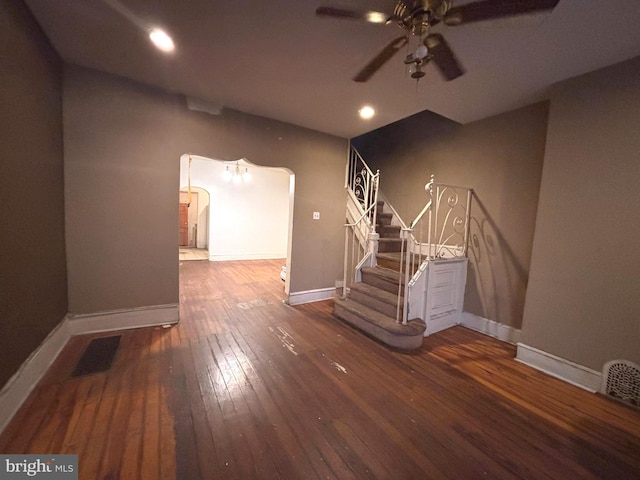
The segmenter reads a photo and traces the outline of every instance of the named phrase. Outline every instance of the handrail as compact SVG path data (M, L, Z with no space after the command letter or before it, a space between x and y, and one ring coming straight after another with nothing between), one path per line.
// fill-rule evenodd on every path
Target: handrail
M409 228L413 228L422 218L426 212L430 209L432 204L432 200L429 200L425 206L422 210L410 224Z
M362 163L367 172L372 176L374 175L372 171L359 153L354 147L350 146L350 148L351 154L356 156L358 160Z
M436 183L434 180L433 185L437 185L439 187L446 187L455 189L468 190L472 192L473 192L473 188L470 187L451 184L447 184L438 182ZM425 185L425 189L426 191L432 182L431 181Z
M356 223L348 224L344 224L345 227L352 227L357 226L360 222L366 218L368 213L372 210L372 208L376 207L376 203L374 203L368 207L366 211L361 215L359 219L354 222ZM374 178L379 176L379 173L374 176Z
M413 228L422 218L426 212L430 209L433 200L429 200L429 201L422 210L410 224L410 228ZM425 186L425 191L428 191L430 196L432 196L432 188L435 182L435 178L433 174L431 174L429 182Z
M379 192L379 198L380 196L385 203L385 204L391 211L393 217L397 218L400 224L401 228L406 229L407 227L403 220L397 212L391 203L390 203L382 192Z

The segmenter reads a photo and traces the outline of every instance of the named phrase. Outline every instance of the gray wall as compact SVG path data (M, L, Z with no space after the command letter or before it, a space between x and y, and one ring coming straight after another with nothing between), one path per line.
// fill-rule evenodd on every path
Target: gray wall
M547 143L523 327L521 342L599 371L607 360L622 358L640 363L640 136L640 56L633 60L561 83L552 91Z
M66 230L68 251L69 311L76 314L178 302L178 230L179 156L190 153L223 160L235 160L243 157L258 165L288 167L296 176L291 271L291 293L334 286L336 279L341 277L344 212L346 195L342 186L347 140L287 124L226 109L218 116L187 110L183 97L169 94L103 73L72 66L65 68L64 114ZM320 221L312 221L312 211L321 211Z
M5 383L67 313L67 285L65 261L64 227L61 74L61 62L21 1L0 0L0 200L3 216L0 238L0 388Z
M470 260L464 306L465 311L517 328L521 328L545 144L548 104L542 103L465 125L461 125L429 112L424 112L351 140L372 167L381 170L381 189L408 224L428 201L424 187L432 173L439 182L472 187L475 192L472 204L471 238L469 254Z

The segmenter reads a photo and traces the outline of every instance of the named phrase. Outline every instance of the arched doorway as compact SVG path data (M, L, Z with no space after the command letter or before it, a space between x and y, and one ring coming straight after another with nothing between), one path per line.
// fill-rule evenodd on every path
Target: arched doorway
M290 272L291 240L293 225L293 206L295 179L294 173L285 168L258 166L245 159L226 161L195 155L183 154L180 160L180 185L192 185L192 193L196 186L209 193L207 258L211 261L273 259L282 258L286 271ZM288 275L285 279L285 292L289 293L289 280ZM242 178L242 173L249 173L250 179L246 180ZM240 174L234 178L234 173Z

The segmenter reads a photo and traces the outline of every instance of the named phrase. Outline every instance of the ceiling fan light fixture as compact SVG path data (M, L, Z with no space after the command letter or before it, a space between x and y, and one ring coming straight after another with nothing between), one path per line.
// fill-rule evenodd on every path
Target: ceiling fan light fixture
M372 107L367 105L368 106L364 106L358 110L358 112L361 118L365 120L370 119L375 115L375 111Z
M428 49L424 44L420 44L416 49L413 55L416 58L420 59L424 59L428 54Z
M367 22L374 23L385 23L388 21L388 17L385 13L374 11L367 11L365 14L365 18Z
M166 53L172 53L175 49L175 45L172 38L163 30L158 28L155 28L149 31L149 37L153 44L160 50Z

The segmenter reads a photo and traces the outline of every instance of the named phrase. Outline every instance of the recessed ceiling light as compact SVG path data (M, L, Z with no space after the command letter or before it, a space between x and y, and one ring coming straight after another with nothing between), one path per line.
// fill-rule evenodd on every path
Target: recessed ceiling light
M368 119L372 118L375 114L375 110L370 106L364 106L358 111L360 116L360 117L364 119Z
M155 46L159 49L164 52L171 52L175 50L175 46L173 41L171 37L164 31L160 29L156 28L149 31L149 37Z

